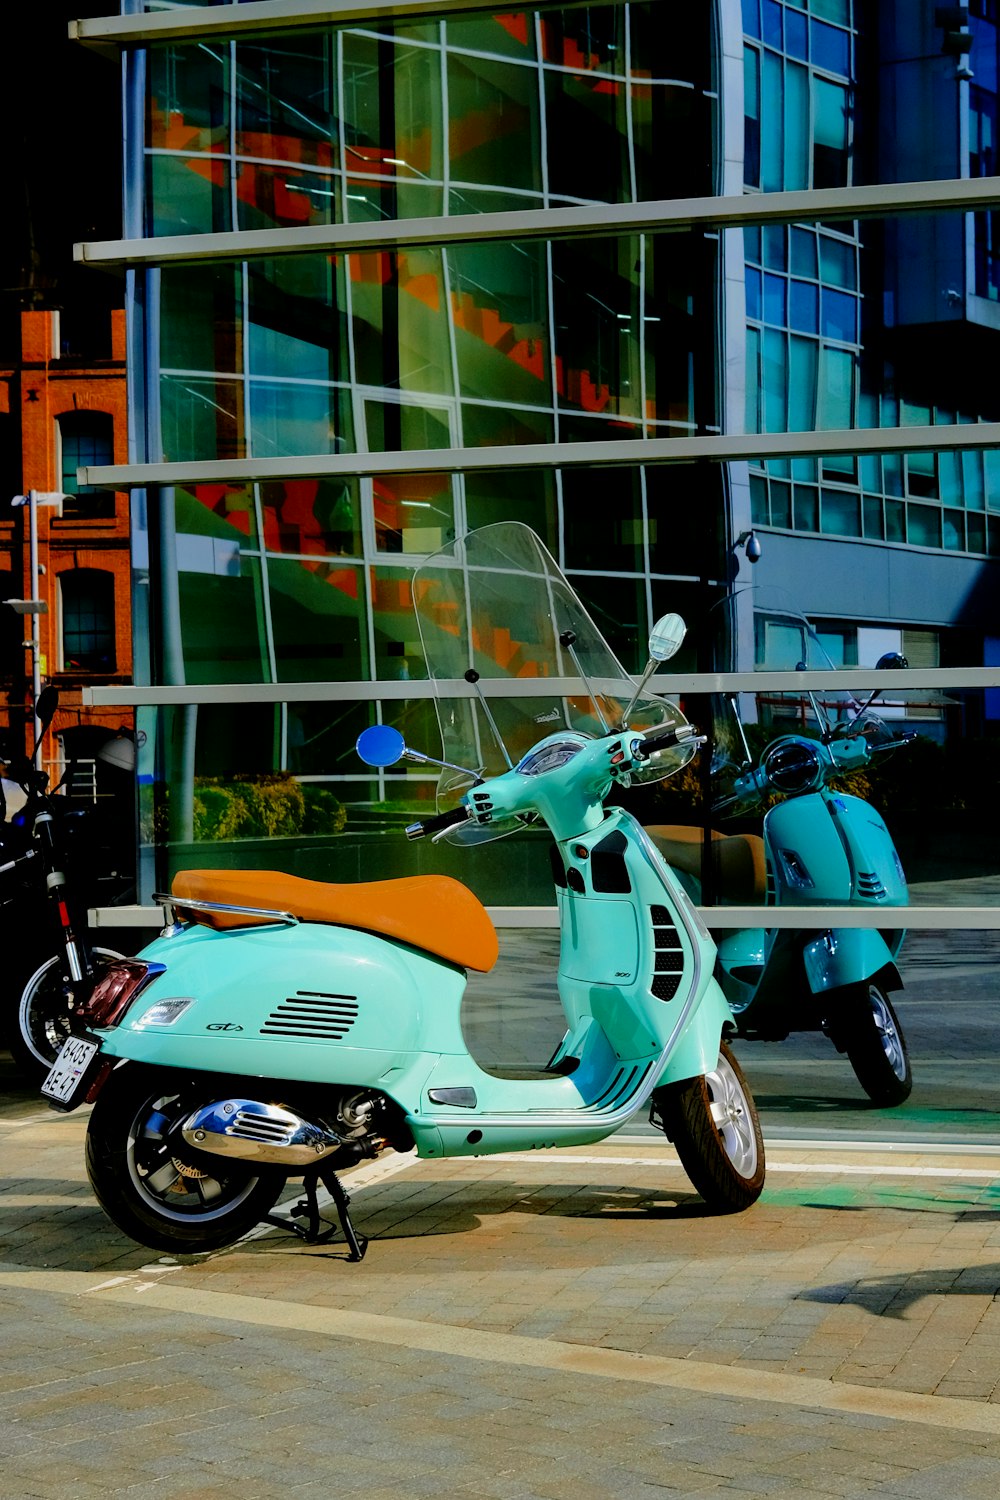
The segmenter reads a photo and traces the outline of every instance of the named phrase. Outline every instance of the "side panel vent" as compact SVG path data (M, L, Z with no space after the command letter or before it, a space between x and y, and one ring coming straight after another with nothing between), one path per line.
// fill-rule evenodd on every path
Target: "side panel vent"
M260 1034L308 1039L338 1040L344 1036L358 1017L357 997L353 996L300 991L278 1004L260 1029Z
M650 994L662 1001L671 1001L682 984L684 966L684 954L678 933L667 907L655 905L650 908L654 954L654 971L650 979Z

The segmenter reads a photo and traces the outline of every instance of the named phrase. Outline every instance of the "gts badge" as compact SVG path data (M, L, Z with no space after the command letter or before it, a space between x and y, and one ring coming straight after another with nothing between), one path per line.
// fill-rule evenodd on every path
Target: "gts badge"
M209 1023L205 1029L210 1032L241 1032L245 1029L239 1023L224 1022L222 1023Z

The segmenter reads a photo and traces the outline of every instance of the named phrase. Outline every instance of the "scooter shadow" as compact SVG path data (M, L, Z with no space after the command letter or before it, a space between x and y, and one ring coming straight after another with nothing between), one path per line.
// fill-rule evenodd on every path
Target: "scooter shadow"
M1000 1262L984 1266L928 1269L902 1277L872 1277L849 1283L836 1283L799 1293L796 1300L826 1304L841 1304L859 1307L875 1316L904 1319L913 1306L927 1296L971 1295L994 1298L1000 1293Z
M35 1179L6 1178L0 1200L0 1262L21 1270L107 1271L114 1274L128 1274L156 1262L160 1253L138 1245L127 1239L106 1217L85 1183L46 1177Z

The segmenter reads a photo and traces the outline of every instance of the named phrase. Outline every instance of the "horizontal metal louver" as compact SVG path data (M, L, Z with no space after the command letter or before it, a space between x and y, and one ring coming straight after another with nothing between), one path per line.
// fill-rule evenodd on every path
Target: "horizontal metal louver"
M261 1034L328 1040L337 1040L344 1036L358 1017L358 1005L356 996L300 991L278 1003L260 1030Z

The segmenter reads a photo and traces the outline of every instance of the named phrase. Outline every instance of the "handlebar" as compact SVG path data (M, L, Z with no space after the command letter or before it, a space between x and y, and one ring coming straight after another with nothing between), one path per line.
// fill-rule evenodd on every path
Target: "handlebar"
M407 838L412 840L439 833L468 820L471 815L470 810L463 804L451 810L407 825L405 831Z
M707 736L698 734L694 725L684 724L655 734L647 735L636 747L633 752L637 760L645 760L661 750L685 743L706 744Z

